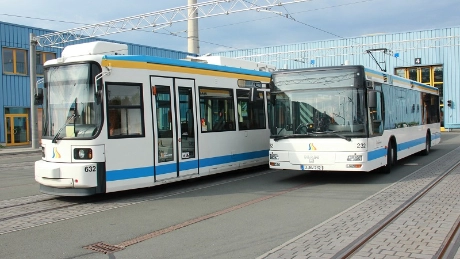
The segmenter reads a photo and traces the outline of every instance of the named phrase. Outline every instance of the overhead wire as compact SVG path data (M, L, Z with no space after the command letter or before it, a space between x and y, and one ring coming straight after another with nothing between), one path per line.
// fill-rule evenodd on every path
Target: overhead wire
M347 38L344 37L328 31L322 29L317 27L298 20L293 17L284 5L283 6L286 12L286 16L276 12L272 12L278 16L292 20L296 22L312 28L339 38L343 39L347 39ZM351 4L361 3L374 1L376 0L364 0L356 2L350 3ZM399 57L394 56L385 52L384 51L384 55L387 55L394 58L399 59ZM353 39L348 39L349 40L359 45L361 44L361 43L351 40ZM400 58L404 63L409 64L411 64L405 60L401 58ZM340 6L349 5L348 3L346 4L338 5ZM251 3L246 0L242 0L248 3ZM378 66L380 66L379 63Z
M75 22L59 20L51 19L36 17L16 15L14 14L0 13L0 15L21 18L31 19L45 21L74 24L81 25L89 25L91 24ZM318 8L302 11L292 13L294 14L316 11L333 8L345 6L367 2L373 1L375 0L364 0L348 3ZM266 17L257 19L249 20L241 22L228 24L219 26L210 27L197 30L199 31L213 29L230 26L262 20L275 18L278 16L272 16L270 17ZM284 18L290 18L295 21L299 23L303 24L312 28L334 36L336 37L343 38L343 37L335 34L314 26L293 19L292 14L289 14L289 17ZM200 42L208 44L237 50L238 48L217 43L201 40L199 38L198 42ZM173 36L181 38L189 38L187 37L178 35L178 33L171 32L165 29L169 33L163 33L154 31L154 33L165 35ZM138 31L151 33L153 31L141 30L134 30ZM287 12L289 13L284 5L282 5ZM188 32L186 30L180 32ZM252 4L254 4L250 2L244 1Z

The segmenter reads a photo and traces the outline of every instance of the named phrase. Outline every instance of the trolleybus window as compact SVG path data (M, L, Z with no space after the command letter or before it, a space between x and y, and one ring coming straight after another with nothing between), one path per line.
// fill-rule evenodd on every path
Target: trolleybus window
M265 117L264 96L264 92L257 92L257 97L252 103L249 99L250 92L248 88L248 90L241 90L237 90L237 98L238 120L239 130L264 129L266 128Z
M135 137L144 136L144 130L142 112L142 92L141 94L142 85L138 84L129 84L107 83L107 102L109 138L114 137Z
M192 89L184 87L178 87L179 91L179 108L180 122L181 124L180 129L180 133L182 140L181 150L181 154L187 154L181 157L184 158L195 158L195 122L193 116L193 104Z
M233 91L230 89L224 89L208 88L200 87L200 106L201 126L202 132L235 131L235 118L233 95Z
M156 85L156 92L155 96L156 100L157 118L158 145L158 157L160 162L166 162L175 160L173 154L175 153L173 144L172 119L172 106L170 88L169 86L162 86Z

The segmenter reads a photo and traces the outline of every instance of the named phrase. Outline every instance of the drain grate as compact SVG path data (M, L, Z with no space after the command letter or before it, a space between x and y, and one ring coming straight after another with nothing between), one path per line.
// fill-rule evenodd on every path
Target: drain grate
M94 251L99 252L106 254L113 253L124 249L126 247L120 246L107 244L103 242L100 242L86 246L83 247L83 248Z

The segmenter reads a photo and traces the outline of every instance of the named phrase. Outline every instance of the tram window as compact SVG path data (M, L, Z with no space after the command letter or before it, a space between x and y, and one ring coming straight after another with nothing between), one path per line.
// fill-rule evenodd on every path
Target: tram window
M202 132L212 132L231 131L235 131L235 114L233 96L233 91L229 89L210 88L200 87L200 110L201 128Z
M109 138L140 137L144 137L144 124L142 114L142 95L141 91L142 87L140 84L123 84L107 83L107 116L108 132Z
M240 130L266 129L265 117L264 96L263 92L257 92L257 98L252 102L249 101L250 90L237 90L237 98L238 120L239 130Z

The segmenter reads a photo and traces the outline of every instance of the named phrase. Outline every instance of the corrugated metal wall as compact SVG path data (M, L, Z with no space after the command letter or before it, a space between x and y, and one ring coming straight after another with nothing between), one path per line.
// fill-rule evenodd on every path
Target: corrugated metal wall
M382 52L372 52L378 62L386 62L379 65L390 73L394 73L395 67L408 67L417 66L414 62L415 58L421 58L422 62L421 66L436 65L443 65L444 100L453 100L453 108L444 108L445 128L460 128L460 27L448 28L389 34L382 34L333 40L299 43L215 53L212 54L266 63L274 65L279 69L290 69L310 67L343 65L347 61L352 65L360 64L373 69L379 69L378 65L366 51L370 49L380 49L385 48L391 51L386 54ZM399 57L394 56L399 53Z
M0 143L5 143L5 108L10 107L15 107L30 108L30 79L28 75L24 76L18 75L9 75L3 74L3 60L0 64ZM2 48L25 49L28 54L30 41L29 36L32 33L37 36L53 32L53 31L14 24L0 22L0 60L2 60ZM188 56L197 56L186 52L158 48L123 42L104 39L87 39L77 42L73 42L68 45L99 40L128 44L129 53L135 55L147 55L178 59L182 59ZM56 53L56 57L60 57L62 50L61 48L41 47L37 47L37 51ZM60 44L60 47L65 47L65 44Z

